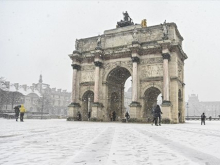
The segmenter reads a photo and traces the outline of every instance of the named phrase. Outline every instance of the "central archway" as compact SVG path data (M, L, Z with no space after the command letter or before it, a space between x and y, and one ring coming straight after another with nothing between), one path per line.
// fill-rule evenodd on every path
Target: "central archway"
M107 77L108 98L108 104L107 111L109 119L110 120L112 119L112 115L115 110L116 116L116 121L119 120L124 117L125 110L124 101L124 86L126 81L131 75L129 71L126 68L122 67L116 67L110 71Z

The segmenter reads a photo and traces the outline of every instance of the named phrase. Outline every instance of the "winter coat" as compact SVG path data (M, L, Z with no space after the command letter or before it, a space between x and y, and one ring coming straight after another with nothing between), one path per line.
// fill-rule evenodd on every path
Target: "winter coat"
M26 112L25 107L24 109L24 105L21 105L20 109L20 113L22 113Z
M159 105L157 105L155 109L155 113L160 114L162 114L161 110Z
M205 120L206 117L203 113L201 116L201 120Z
M17 114L21 113L20 112L19 108L21 107L19 105L14 107L16 115Z

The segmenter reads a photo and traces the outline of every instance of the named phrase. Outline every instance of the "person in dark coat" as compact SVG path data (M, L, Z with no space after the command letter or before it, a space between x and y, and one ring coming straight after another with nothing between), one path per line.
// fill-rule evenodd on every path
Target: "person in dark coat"
M155 109L155 112L156 118L159 118L159 124L161 127L161 113L162 115L161 109L159 105L157 105Z
M152 122L152 126L153 124L157 125L157 116L155 112L155 110L156 106L154 105L153 104L151 115L152 113L152 118L153 118Z
M90 121L91 116L91 112L89 110L88 115L88 121Z
M117 112L113 111L113 121L117 120L116 119L116 113Z
M77 115L77 120L80 121L81 121L81 114L78 110Z
M201 116L201 126L203 122L205 126L205 121L206 117L204 112Z
M125 114L126 121L127 123L130 118L130 114L129 116L128 110Z
M18 121L20 110L19 108L22 106L18 105L14 107L15 111L15 115L16 121Z

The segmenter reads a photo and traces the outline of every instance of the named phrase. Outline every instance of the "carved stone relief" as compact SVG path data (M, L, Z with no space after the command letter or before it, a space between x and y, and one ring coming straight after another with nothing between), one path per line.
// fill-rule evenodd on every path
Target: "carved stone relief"
M155 58L151 58L143 60L141 60L140 64L150 64L159 63L163 63L163 61L162 57L159 57Z
M160 64L156 64L158 65L146 65L141 67L141 77L144 78L155 77L159 77L163 76L163 66Z
M82 72L81 77L81 82L85 82L94 81L94 75L95 77L94 72L95 71L92 71L88 72Z

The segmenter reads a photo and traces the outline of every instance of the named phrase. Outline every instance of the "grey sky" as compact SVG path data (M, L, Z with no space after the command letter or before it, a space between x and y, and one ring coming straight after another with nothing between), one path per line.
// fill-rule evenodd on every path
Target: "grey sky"
M109 1L111 2L97 1L36 1L0 1L0 77L5 77L8 81L31 85L33 83L38 82L39 76L42 73L44 83L47 83L54 87L65 89L71 91L71 81L72 74L71 61L68 56L75 49L74 45L75 39L85 38L101 34L106 30L115 28L117 22L123 18L122 12L127 11L135 23L140 23L142 19L146 18L148 26L156 25L164 22L164 20L176 23L180 32L184 39L183 44L183 49L189 58L185 62L186 101L188 99L188 95L192 93L198 94L200 101L219 101L220 86L220 79L219 75L220 67L220 45L219 35L220 23L220 9L219 11L220 2L214 1L177 1Z

